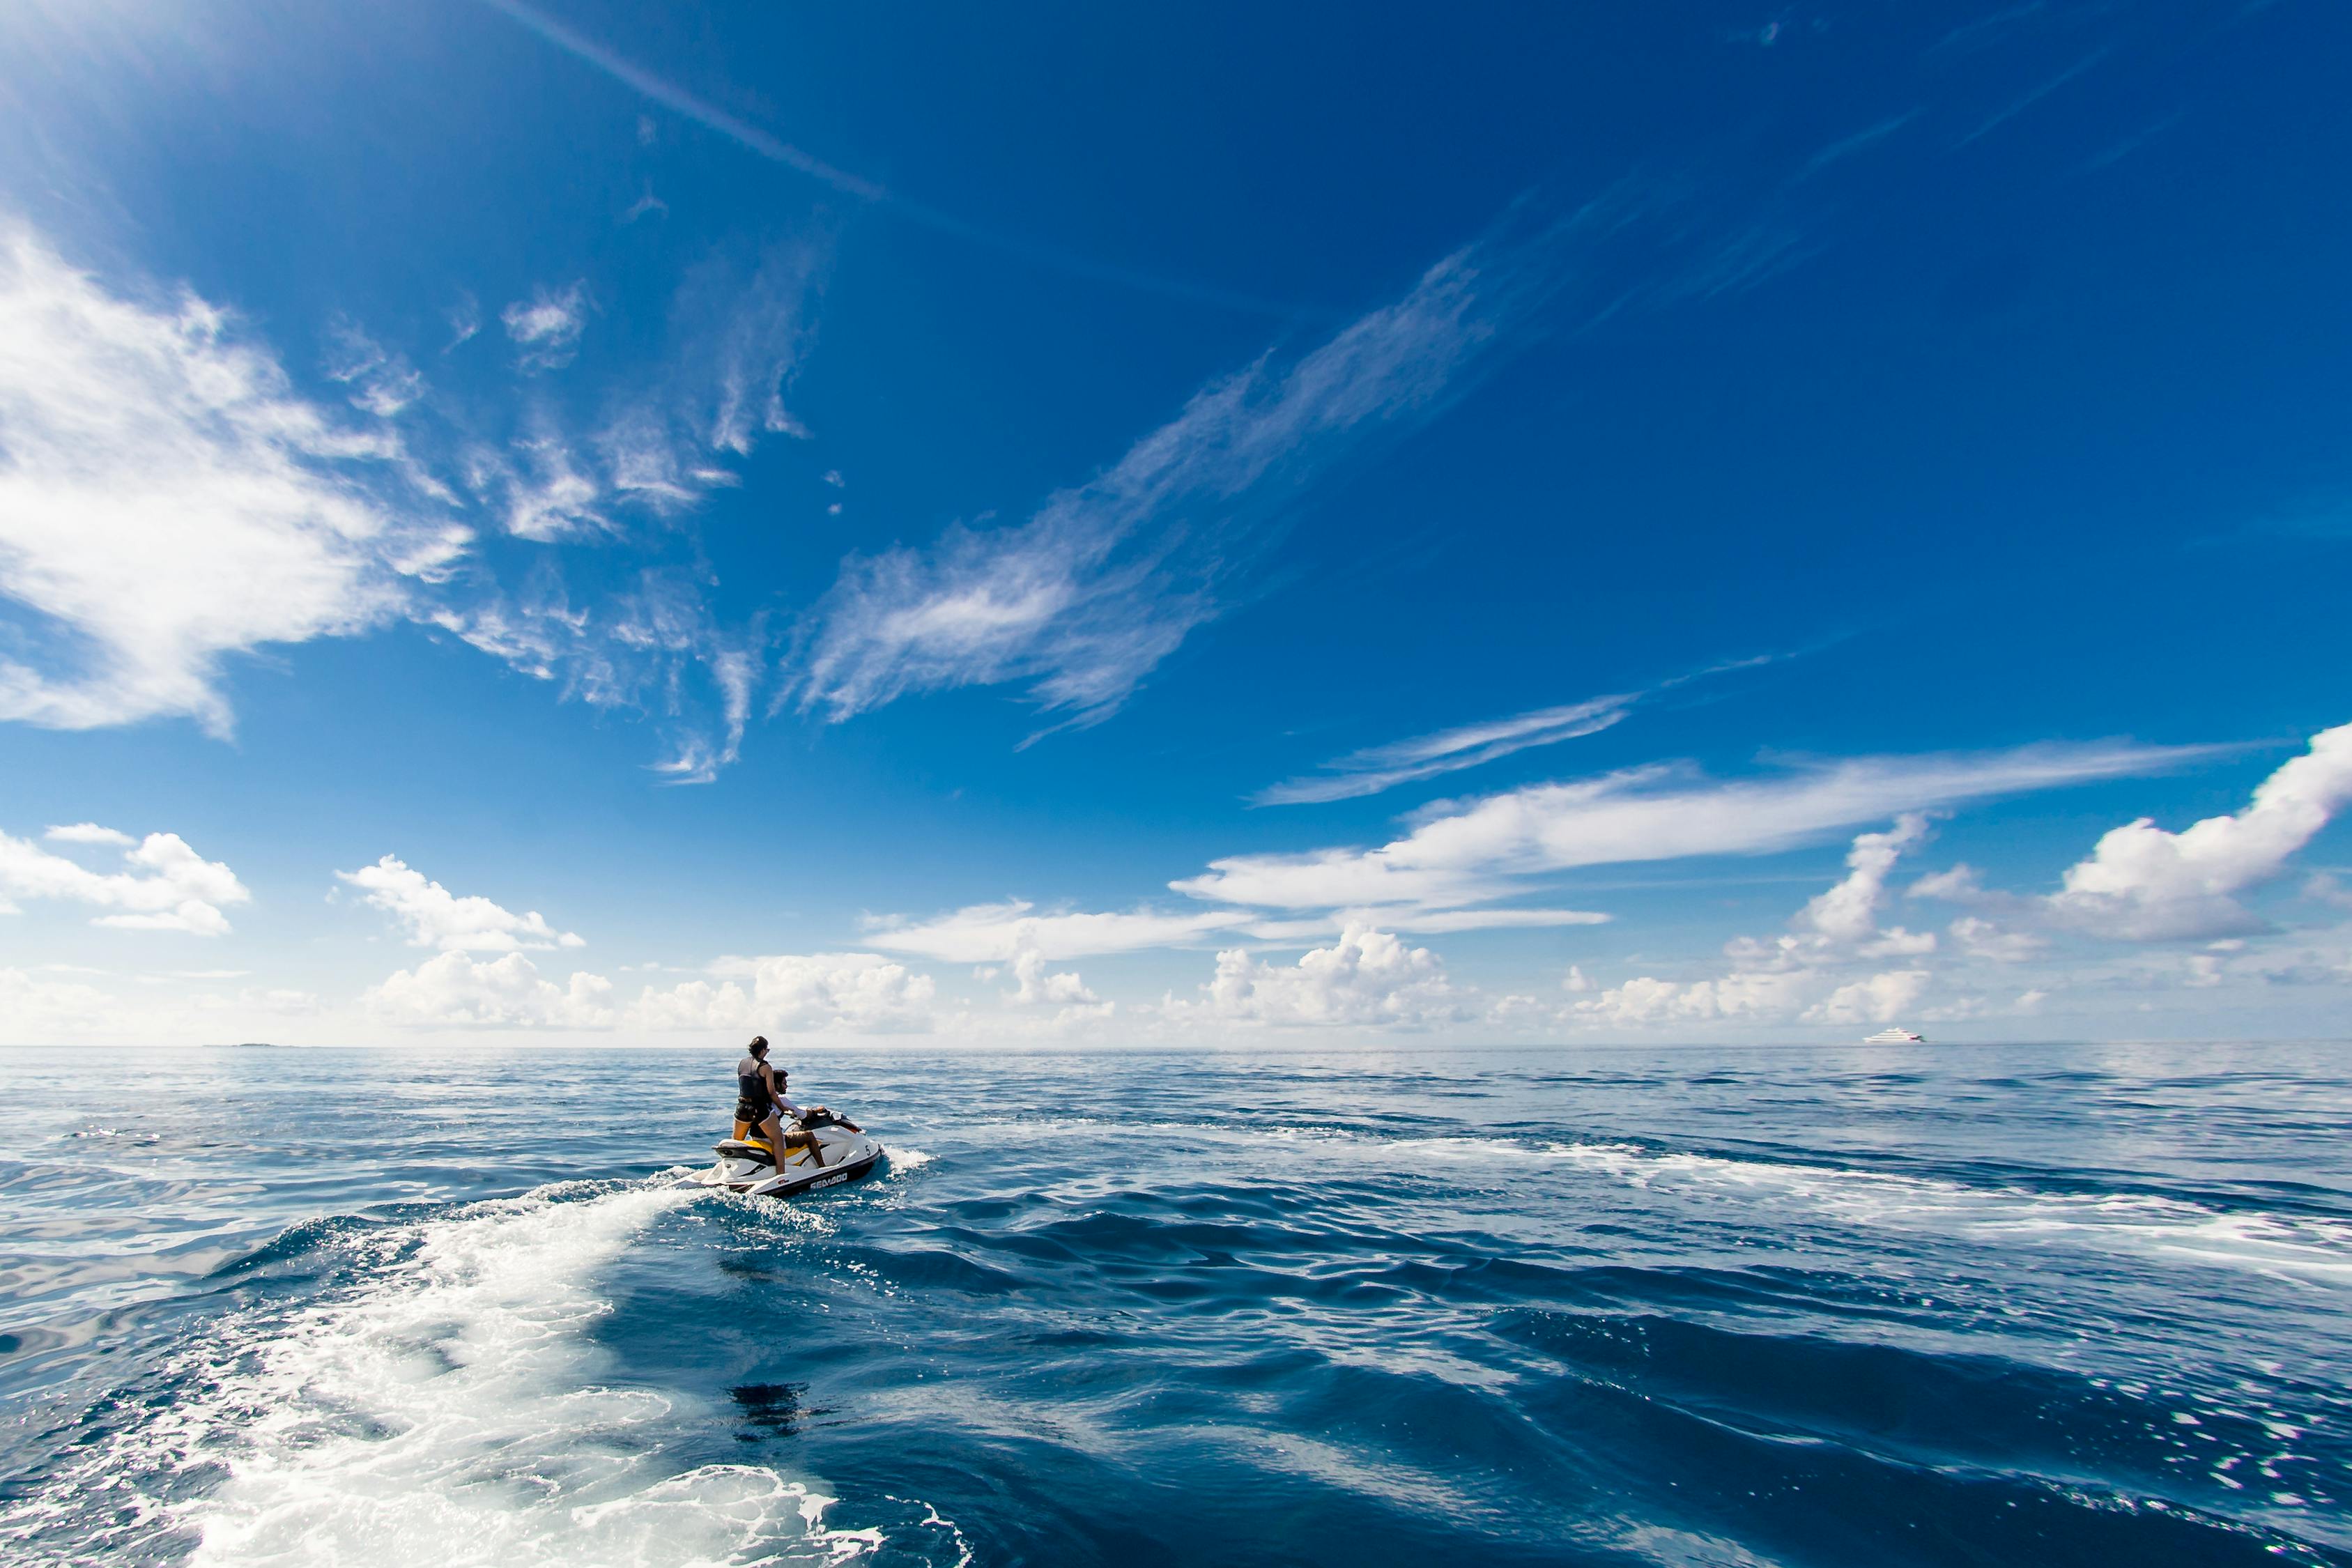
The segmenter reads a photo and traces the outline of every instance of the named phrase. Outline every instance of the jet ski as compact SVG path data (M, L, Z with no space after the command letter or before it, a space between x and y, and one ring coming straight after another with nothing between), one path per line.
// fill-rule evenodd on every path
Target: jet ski
M781 1169L767 1141L756 1133L745 1140L727 1139L714 1146L718 1158L712 1168L684 1178L690 1184L767 1197L791 1197L850 1183L872 1173L887 1157L885 1146L869 1136L833 1122L813 1129L817 1149L788 1149Z

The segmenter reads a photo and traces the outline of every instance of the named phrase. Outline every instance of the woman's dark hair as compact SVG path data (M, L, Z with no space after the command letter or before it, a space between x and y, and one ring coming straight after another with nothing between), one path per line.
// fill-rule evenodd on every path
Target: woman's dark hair
M750 1043L748 1050L754 1057L762 1057L769 1048L769 1043L763 1036L755 1036Z

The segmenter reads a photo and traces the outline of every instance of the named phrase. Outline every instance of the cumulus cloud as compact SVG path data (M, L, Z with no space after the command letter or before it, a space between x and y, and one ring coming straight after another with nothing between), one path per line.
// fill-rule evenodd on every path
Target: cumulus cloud
M1901 857L1927 840L1929 826L1924 814L1905 813L1891 829L1856 835L1846 857L1847 876L1803 905L1790 920L1790 931L1769 941L1742 936L1725 944L1735 969L1727 974L1683 983L1645 974L1594 994L1580 972L1571 972L1570 990L1589 993L1572 1005L1571 1014L1587 1021L1615 1026L1804 1021L1843 1025L1867 1018L1887 1023L1923 995L1931 975L1921 969L1891 970L1845 979L1861 963L1926 954L1937 946L1934 934L1877 924L1886 899L1886 881Z
M1992 921L1974 915L1961 917L1951 923L1948 931L1961 952L1969 957L2006 963L2028 962L2046 952L2049 943L2034 933L2004 928Z
M585 942L576 933L557 931L536 910L517 914L481 896L457 896L389 853L375 863L354 871L336 873L341 881L362 890L365 903L387 913L406 931L410 944L449 952L478 951L490 952L581 947Z
M866 1034L919 1033L931 1029L935 982L880 955L854 952L772 956L723 960L710 967L714 979L686 982L662 991L648 986L630 1010L633 1024L648 1029L754 1029L782 1033L838 1032Z
M82 904L113 911L94 917L91 924L123 929L173 931L209 936L226 934L231 929L222 907L250 901L250 892L226 864L205 860L176 834L153 833L133 845L128 836L90 823L50 829L49 837L61 842L123 848L124 871L100 873L28 841L0 833L0 913L18 913L17 900L47 900Z
M394 1024L416 1026L610 1028L619 1021L611 982L602 976L578 972L562 987L541 977L533 964L519 952L492 961L478 961L455 949L393 975L363 994L362 1005L377 1017Z
M1930 975L1920 969L1880 973L1837 987L1828 997L1806 1010L1804 1017L1809 1021L1834 1024L1891 1024L1916 1005L1927 986Z
M239 341L227 314L197 297L116 292L68 263L26 228L0 226L0 596L18 608L0 605L0 717L72 730L178 714L226 733L230 709L219 688L224 657L267 645L359 633L402 614L418 580L437 577L466 547L470 533L431 507L407 510L383 499L401 471L401 447L382 427L357 433L292 393L280 363L264 349Z
M1926 816L1916 812L1901 815L1891 832L1861 834L1853 841L1846 860L1850 875L1808 902L1791 922L1833 942L1857 946L1876 935L1876 920L1884 900L1886 878L1902 854L1924 842L1928 832Z
M1016 1005L1045 1005L1063 1008L1067 1016L1108 1016L1115 1005L1102 1002L1076 972L1047 973L1045 959L1034 952L1024 952L1015 957L1011 967L1017 989L1006 994L1006 1001Z
M1801 1011L1822 988L1820 976L1811 971L1758 971L1682 984L1648 975L1634 978L1574 1003L1574 1013L1589 1021L1615 1025L1646 1026L1729 1021L1749 1022L1783 1020Z
M1361 318L1294 362L1271 355L1200 389L1173 420L1144 437L1097 479L1054 495L1023 523L986 530L957 525L930 548L851 557L819 611L803 664L800 703L838 721L915 692L1017 681L1040 708L1084 724L1108 715L1197 626L1218 613L1220 580L1305 484L1376 433L1412 429L1448 405L1559 285L1580 221L1477 242L1433 266L1402 298Z
M364 1007L383 1021L408 1026L668 1031L701 1030L882 1034L919 1032L930 1028L934 982L878 955L862 952L724 959L709 967L710 976L660 988L646 985L634 1001L625 1001L607 977L581 971L559 986L519 952L483 961L454 949L392 976L362 995Z
M1518 879L1588 866L1780 850L1862 822L1974 799L2159 770L2200 754L2197 749L2110 744L2037 746L1994 753L1864 758L1797 765L1754 779L1720 782L1695 778L1686 768L1656 764L1577 782L1545 784L1430 810L1408 836L1372 849L1327 849L1305 854L1238 856L1213 861L1206 874L1171 884L1180 893L1222 903L1291 909L1412 905L1445 909L1485 901L1511 891Z
M1590 1023L1642 1026L1706 1024L1774 1024L1797 1020L1823 1024L1892 1023L1915 1005L1926 989L1930 975L1923 970L1888 971L1843 984L1817 970L1744 972L1685 984L1644 975L1573 1004L1573 1015Z
M2203 940L2261 928L2262 921L2238 901L2237 895L2282 873L2288 859L2312 839L2352 795L2352 723L2315 734L2305 753L2285 763L2259 785L2244 811L2204 819L2177 834L2162 830L2147 817L2111 830L2097 842L2091 856L2064 872L2063 889L2047 900L2050 913L2063 924L2102 937L2131 941Z
M1466 997L1450 984L1441 961L1426 948L1408 948L1393 934L1351 925L1334 945L1307 952L1295 964L1268 963L1253 959L1245 949L1219 952L1214 973L1196 1003L1169 998L1163 1005L1172 1016L1286 1026L1376 1025L1415 1026L1467 1016Z
M529 300L517 300L505 307L500 318L509 340L518 346L518 363L529 373L561 368L572 361L584 328L587 305L584 279L558 289L541 285Z

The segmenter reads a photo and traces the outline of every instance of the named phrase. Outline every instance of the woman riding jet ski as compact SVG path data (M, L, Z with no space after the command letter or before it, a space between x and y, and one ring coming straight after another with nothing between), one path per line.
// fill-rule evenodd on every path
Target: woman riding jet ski
M787 1097L788 1073L772 1068L765 1059L770 1047L764 1037L755 1037L737 1068L739 1092L734 1136L715 1146L719 1160L709 1172L689 1178L692 1182L763 1196L787 1196L841 1184L870 1173L885 1158L886 1150L854 1123L822 1107L803 1107Z

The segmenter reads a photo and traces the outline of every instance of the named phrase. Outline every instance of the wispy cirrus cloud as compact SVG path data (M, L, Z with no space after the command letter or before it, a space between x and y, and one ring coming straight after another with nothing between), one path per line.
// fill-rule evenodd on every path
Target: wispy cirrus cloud
M911 922L895 919L869 921L864 939L872 946L958 963L1005 963L1027 954L1050 962L1188 944L1255 918L1249 911L1223 910L1164 912L1149 910L1101 912L1064 910L1040 914L1029 901L1015 900L995 904L970 906L926 921Z
M519 365L527 371L559 369L572 363L585 326L587 305L585 281L576 281L560 289L542 286L527 300L517 300L505 307L500 319L509 340L517 346Z
M1792 847L1849 826L1938 806L2079 783L2163 771L2212 753L2212 748L2142 746L2121 742L2085 745L2045 745L1990 753L1857 758L1799 764L1753 779L1714 781L1671 763L1624 770L1585 780L1538 784L1432 810L1403 837L1373 848L1233 857L1213 862L1207 873L1170 884L1179 893L1223 905L1288 910L1402 906L1446 910L1492 903L1525 889L1530 878L1583 867L1720 855L1756 854Z
M1400 785L1479 765L1522 751L1596 733L1623 721L1639 699L1638 694L1620 694L1532 710L1507 718L1357 751L1323 764L1324 773L1293 778L1267 787L1251 799L1257 805L1323 803L1379 794Z
M555 576L543 574L513 595L498 588L463 604L439 606L425 617L433 625L534 679L549 682L562 697L605 710L635 710L656 721L668 755L650 766L668 784L708 784L738 758L760 685L769 671L769 642L763 621L731 628L718 623L695 576L679 570L646 568L630 582L575 605Z
M1388 929L1434 934L1493 929L1538 929L1605 923L1612 917L1593 911L1544 908L1425 909L1400 906L1373 909L1338 909L1307 919L1268 920L1260 910L1236 908L1195 911L1166 911L1145 908L1124 911L1057 910L1041 913L1026 900L968 907L920 922L894 917L867 921L865 940L876 947L954 963L1012 963L1025 958L1059 961L1166 948L1189 947L1239 937L1282 944L1338 935L1352 925L1380 924Z
M1461 726L1403 741L1359 750L1324 763L1319 773L1282 781L1251 798L1256 805L1320 803L1374 795L1396 786L1478 766L1526 750L1598 733L1623 721L1641 702L1708 677L1774 663L1788 655L1765 655L1727 661L1662 681L1646 690L1591 698L1578 702L1536 709L1506 718Z
M27 226L0 220L0 721L82 729L184 715L225 736L233 723L223 676L235 655L413 622L436 626L597 707L641 709L661 723L677 781L705 780L736 756L767 658L763 630L719 624L708 606L709 567L677 519L771 434L801 432L782 396L804 348L828 247L821 235L712 258L688 274L674 300L666 356L620 387L572 387L568 405L542 384L508 408L488 398L433 395L405 353L346 317L326 323L323 373L349 399L304 396L272 348L221 305L134 278L105 279L72 264ZM557 552L491 559L482 542L496 534L550 547L593 536L604 548L585 592L571 589ZM575 290L508 314L523 342L543 347L564 341Z
M1146 436L1097 478L1051 497L1024 522L993 530L954 526L932 547L852 556L814 617L797 687L799 705L838 721L913 693L978 685L1021 684L1039 709L1081 725L1108 716L1200 625L1218 614L1223 579L1265 544L1269 525L1312 479L1377 436L1398 437L1433 419L1525 336L1534 317L1566 287L1624 215L1612 200L1554 219L1517 211L1494 233L1433 265L1408 291L1286 363L1272 353L1198 390L1174 419Z

